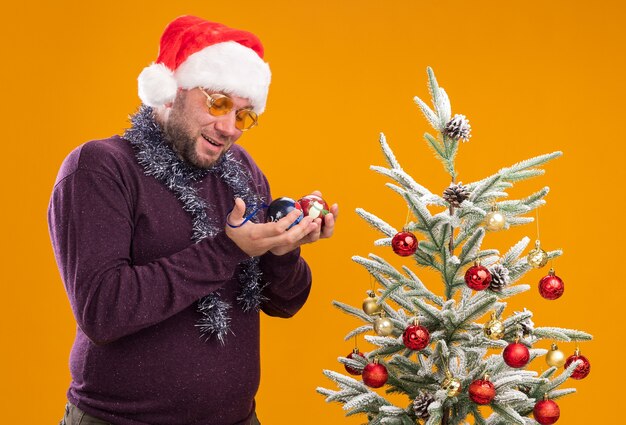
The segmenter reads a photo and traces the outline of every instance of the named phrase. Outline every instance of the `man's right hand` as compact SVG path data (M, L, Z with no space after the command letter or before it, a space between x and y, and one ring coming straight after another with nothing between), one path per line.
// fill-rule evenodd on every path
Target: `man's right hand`
M284 246L299 246L299 242L305 243L307 235L318 230L320 226L320 220L315 221L310 217L305 217L296 225L289 227L301 216L301 211L295 209L277 222L261 223L256 223L249 221L240 227L233 228L229 226L225 227L226 235L242 250L251 257L259 256L274 248ZM227 219L230 225L237 226L243 222L246 208L244 201L240 198L236 198L234 207Z

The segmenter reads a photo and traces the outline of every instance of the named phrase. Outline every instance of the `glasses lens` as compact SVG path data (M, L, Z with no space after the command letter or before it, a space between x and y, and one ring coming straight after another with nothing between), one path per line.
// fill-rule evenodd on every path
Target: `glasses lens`
M233 102L229 97L222 95L218 94L214 94L210 96L212 100L210 104L209 109L210 113L215 116L219 116L224 115L230 112L233 107Z
M235 124L238 129L243 130L247 130L257 125L258 121L258 117L256 113L250 110L244 109L237 112L236 117L236 122Z

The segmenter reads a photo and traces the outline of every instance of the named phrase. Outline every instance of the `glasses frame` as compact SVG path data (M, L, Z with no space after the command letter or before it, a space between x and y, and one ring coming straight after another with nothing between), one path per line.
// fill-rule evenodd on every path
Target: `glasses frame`
M204 88L200 87L196 87L207 97L206 103L208 112L213 116L222 116L220 115L216 115L211 112L211 108L218 99L227 98L233 103L231 98L229 96L219 93L214 93L210 94L206 92ZM253 124L246 128L241 128L237 126L238 119L235 123L236 128L243 132L247 131L253 128L258 125L258 114L249 108L243 108L235 111L235 114L237 117L240 112L244 111L250 115L253 119ZM232 107L223 114L225 115L232 111Z

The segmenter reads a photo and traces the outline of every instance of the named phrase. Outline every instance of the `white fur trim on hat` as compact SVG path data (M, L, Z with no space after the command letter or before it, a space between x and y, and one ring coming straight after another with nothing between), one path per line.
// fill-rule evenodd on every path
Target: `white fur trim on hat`
M177 83L172 71L163 64L159 63L154 63L142 70L138 78L138 94L143 103L148 106L155 107L161 106L174 100L177 92Z
M187 89L202 87L218 91L223 91L249 100L256 113L261 114L265 109L268 91L271 78L271 72L268 64L261 59L255 51L234 41L228 41L209 46L191 55L179 66L174 75L179 87Z

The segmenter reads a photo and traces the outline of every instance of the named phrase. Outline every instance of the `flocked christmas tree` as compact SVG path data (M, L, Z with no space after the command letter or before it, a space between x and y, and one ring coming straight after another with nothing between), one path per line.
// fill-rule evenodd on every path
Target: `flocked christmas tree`
M501 256L498 250L481 248L486 233L529 223L534 220L528 213L544 204L549 188L545 187L523 199L508 200L506 191L515 183L544 173L540 166L562 154L555 152L517 163L479 181L465 184L456 181L455 158L460 141L469 141L471 127L464 115L452 115L448 95L438 84L432 71L428 67L429 87L434 110L416 96L415 101L438 137L425 133L426 141L451 177L452 182L440 196L423 187L402 169L382 134L379 140L389 167L371 166L373 170L393 180L388 186L402 197L415 218L400 231L372 213L357 208L357 214L385 236L374 243L378 246L391 246L396 254L413 258L418 265L438 271L444 284L443 297L424 285L416 273L406 266L399 270L379 256L370 253L369 258L354 255L353 260L364 267L380 286L378 293L370 290L362 309L335 301L335 306L365 323L347 334L346 341L365 333L365 340L377 347L364 356L357 348L347 356L338 358L349 375L327 370L323 372L338 385L339 390L317 389L327 400L342 403L348 415L365 414L369 424L467 424L473 416L475 424L505 425L518 424L554 424L559 416L558 398L576 391L572 388L560 388L569 378L582 379L589 373L590 363L578 350L567 358L554 343L550 350L531 348L541 340L570 342L590 340L592 336L581 331L554 327L534 327L531 311L506 312L506 299L529 290L531 286L517 283L530 269L544 267L548 261L563 254L560 250L544 251L537 240L532 250L524 253L531 240L526 236ZM546 299L558 299L564 291L563 281L552 270L539 282L539 293ZM397 407L380 393L403 393L409 398L405 404ZM539 356L551 366L540 375L528 367Z

